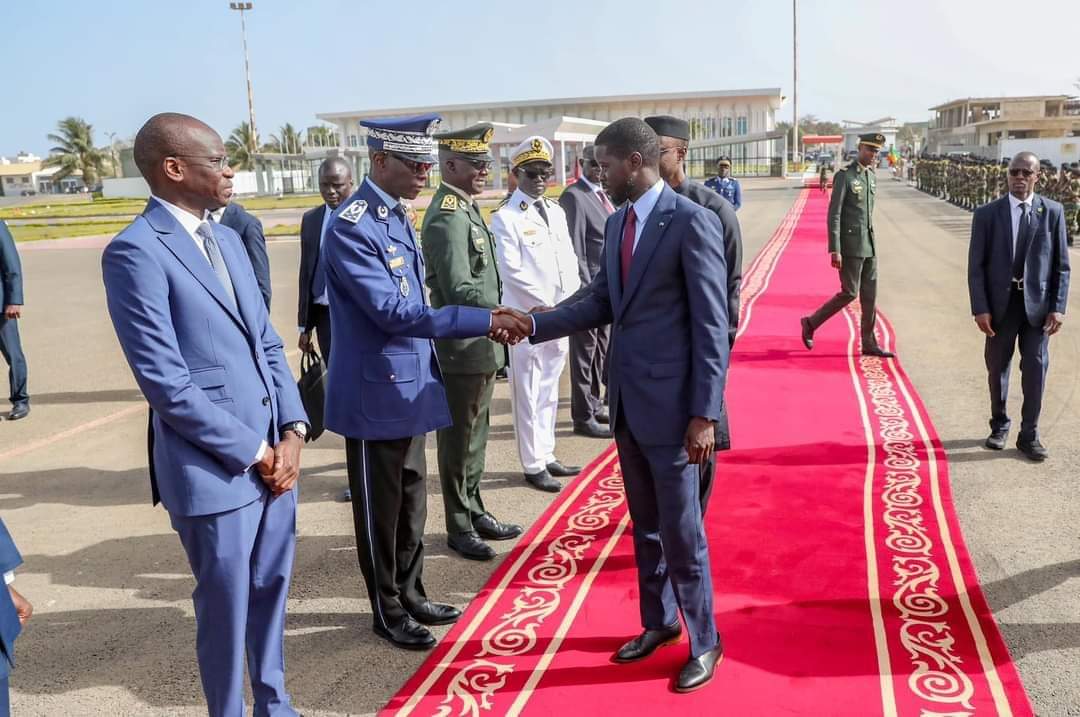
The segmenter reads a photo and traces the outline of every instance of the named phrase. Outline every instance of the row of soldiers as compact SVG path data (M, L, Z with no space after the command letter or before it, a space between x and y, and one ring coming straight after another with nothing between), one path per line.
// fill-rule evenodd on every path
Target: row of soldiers
M918 159L915 170L915 178L918 189L948 201L962 208L972 210L1008 192L1008 159L999 162L974 157L930 156ZM1042 160L1035 190L1039 194L1062 204L1066 215L1069 245L1072 245L1074 237L1080 234L1080 163L1063 163L1057 171L1048 160Z

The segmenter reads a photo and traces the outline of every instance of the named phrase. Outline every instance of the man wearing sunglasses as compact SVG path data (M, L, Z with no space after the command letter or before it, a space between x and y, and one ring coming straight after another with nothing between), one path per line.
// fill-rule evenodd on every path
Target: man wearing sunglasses
M543 196L553 172L551 143L542 136L526 138L511 154L511 166L518 188L498 209L492 219L492 230L496 237L500 275L503 281L504 303L509 307L525 311L538 307L552 307L573 294L580 286L578 262L573 250L565 214L559 204ZM511 385L515 432L526 481L539 490L558 493L562 486L555 478L576 475L581 468L564 466L554 455L559 382L569 349L568 339L562 339L538 345L522 342L511 347L509 376Z
M1034 192L1041 164L1032 152L1021 152L1011 159L1008 172L1009 194L975 210L969 247L968 280L972 314L977 327L986 335L984 356L989 377L991 403L990 434L984 445L996 451L1005 447L1011 422L1006 410L1010 365L1018 343L1021 355L1022 419L1016 446L1028 459L1039 462L1048 458L1048 451L1040 442L1038 427L1047 370L1049 337L1060 331L1066 309L1070 272L1069 254L1066 238L1066 221L1062 205Z
M497 553L483 540L508 540L522 534L521 526L501 523L485 509L480 493L480 482L484 473L490 409L497 370L505 365L505 347L483 337L437 339L436 345L453 424L437 431L438 462L449 548L468 560L492 560ZM432 306L463 305L493 309L500 304L501 284L495 257L495 240L484 221L474 197L484 190L493 159L488 146L494 132L492 124L482 123L457 131L436 134L442 180L425 215L422 230L426 278Z
M323 245L333 341L329 363L325 419L327 428L344 436L359 563L371 603L375 633L399 648L428 650L436 641L426 626L453 623L460 615L458 608L429 601L422 580L424 550L423 536L427 512L425 434L450 426L453 420L433 339L497 336L516 325L514 319L495 308L457 305L431 308L424 291L425 265L404 201L415 199L427 183L428 173L437 158L433 133L441 118L432 114L363 122L372 168L355 193L334 214Z

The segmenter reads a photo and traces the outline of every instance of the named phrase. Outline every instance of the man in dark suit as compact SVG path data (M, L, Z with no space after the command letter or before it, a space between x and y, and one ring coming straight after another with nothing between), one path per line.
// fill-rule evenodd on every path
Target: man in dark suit
M9 367L10 400L13 408L7 416L8 420L18 420L27 416L30 410L27 388L27 366L20 339L18 324L23 306L23 288L21 264L13 238L4 221L0 220L0 312L0 351Z
M587 285L599 272L604 239L604 226L608 217L614 212L614 207L600 184L600 168L595 159L594 147L588 145L579 161L583 175L563 191L558 200L565 213L573 248L578 259L579 275L582 286ZM571 417L575 434L598 438L611 438L611 430L605 426L609 419L603 396L606 379L605 363L609 327L603 326L570 336Z
M975 210L969 249L968 278L971 309L976 325L986 335L985 354L991 401L991 432L985 446L998 451L1004 448L1011 423L1006 411L1010 364L1018 342L1020 349L1023 399L1021 427L1016 447L1032 461L1044 461L1049 453L1039 440L1038 427L1047 370L1049 337L1060 331L1066 309L1070 272L1065 216L1062 205L1034 193L1040 165L1036 155L1022 151L1011 160L1008 172L1008 194Z
M152 500L163 504L188 558L195 579L196 651L210 716L243 715L245 656L257 715L296 716L285 687L284 660L285 615L295 546L296 484L307 418L280 339L272 327L256 279L236 232L209 219L209 212L229 203L233 177L221 138L207 124L187 115L168 113L153 116L139 131L134 142L134 160L152 190L145 211L109 243L101 258L107 305L122 350L151 410L149 453Z
M33 607L13 586L14 570L22 563L22 559L1 518L0 520L0 572L3 576L6 589L0 589L0 717L8 717L10 712L9 697L9 676L14 663L14 643L22 628L32 615Z
M716 214L722 223L725 259L727 267L727 305L729 348L733 347L738 327L740 303L742 249L741 230L734 206L718 193L700 183L691 180L686 176L684 165L690 139L690 129L688 121L671 116L645 117L645 121L658 134L661 154L659 164L660 177L675 191ZM701 465L701 496L703 513L707 505L715 472L715 455ZM725 403L723 414L717 424L717 450L729 450L731 446L728 412Z
M708 548L702 520L699 466L714 452L716 424L721 415L729 351L726 266L721 225L715 214L672 191L659 176L659 142L656 133L639 118L623 118L606 127L595 139L596 151L613 203L623 207L607 220L604 256L600 272L577 301L535 314L518 328L534 342L546 341L605 324L612 324L609 370L610 411L633 528L644 632L617 651L614 660L624 663L644 658L661 646L680 639L680 611L689 632L690 658L676 679L676 691L695 691L710 681L723 652L712 611L713 600Z
M272 293L270 275L270 268L263 227L259 219L247 212L239 202L231 202L223 208L213 213L215 220L219 223L234 230L240 237L255 274L262 297L269 311Z

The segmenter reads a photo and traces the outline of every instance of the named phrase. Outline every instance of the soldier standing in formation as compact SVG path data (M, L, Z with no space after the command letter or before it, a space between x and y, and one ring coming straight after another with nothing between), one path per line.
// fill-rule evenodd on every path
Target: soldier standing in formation
M468 560L492 560L497 553L483 540L507 540L521 535L522 526L501 523L485 509L480 493L480 481L484 474L490 410L497 370L505 365L505 350L484 336L435 340L453 424L437 431L438 463L449 548ZM427 284L433 309L455 304L493 309L500 304L501 284L495 257L495 240L483 219L474 197L483 192L493 159L488 149L494 127L484 122L459 131L436 134L442 180L425 215L421 232Z

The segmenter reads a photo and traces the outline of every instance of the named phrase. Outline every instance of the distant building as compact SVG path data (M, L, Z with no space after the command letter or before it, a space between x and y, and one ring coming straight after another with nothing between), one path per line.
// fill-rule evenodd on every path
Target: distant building
M972 98L958 99L929 109L935 114L928 131L928 151L932 154L965 153L991 158L998 158L1002 152L998 145L1007 140L1055 139L1080 136L1080 101L1067 95Z
M45 167L40 159L36 160L0 163L0 195L12 197L40 194L55 194L80 192L85 190L81 172L77 171L72 175L59 179L54 178L60 167Z
M885 117L866 122L845 120L842 123L843 143L843 152L858 150L859 136L863 134L874 133L882 134L885 138L885 143L882 151L886 151L897 145L896 136L901 126L894 117Z

